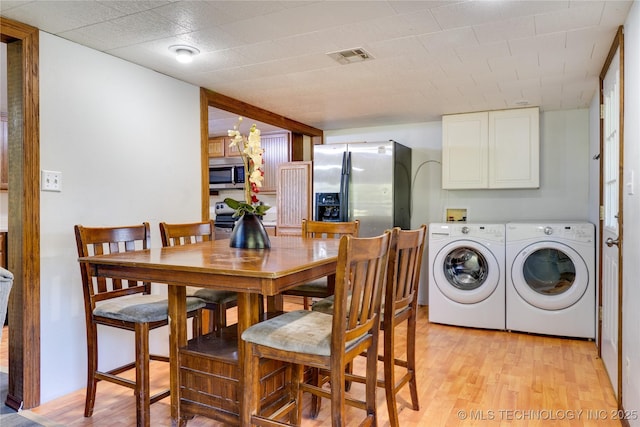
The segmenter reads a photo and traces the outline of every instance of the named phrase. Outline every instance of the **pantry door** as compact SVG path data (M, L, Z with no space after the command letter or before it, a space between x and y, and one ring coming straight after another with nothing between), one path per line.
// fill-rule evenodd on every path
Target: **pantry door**
M600 76L601 112L601 193L601 205L600 224L601 228L600 251L601 267L600 300L600 352L620 407L622 400L622 374L621 370L622 348L622 317L621 313L622 289L622 249L623 199L622 195L623 157L623 35L621 26Z

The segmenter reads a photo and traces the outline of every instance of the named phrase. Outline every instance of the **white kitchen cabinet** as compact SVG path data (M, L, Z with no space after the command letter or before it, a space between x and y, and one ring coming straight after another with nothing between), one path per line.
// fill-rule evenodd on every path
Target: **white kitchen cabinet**
M443 116L443 142L442 185L444 189L531 188L539 188L539 107L460 114Z
M446 189L488 188L488 116L487 112L472 113L443 116L442 124L443 128L442 167L442 186Z

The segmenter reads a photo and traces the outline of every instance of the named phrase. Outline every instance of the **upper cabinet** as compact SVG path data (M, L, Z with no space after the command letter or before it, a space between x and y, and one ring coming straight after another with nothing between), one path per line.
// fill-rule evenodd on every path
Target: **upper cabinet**
M539 188L539 107L450 115L443 116L442 188L447 189L528 188Z
M236 146L229 148L230 138L226 136L221 136L217 137L210 137L208 141L208 149L209 157L228 157L241 156Z

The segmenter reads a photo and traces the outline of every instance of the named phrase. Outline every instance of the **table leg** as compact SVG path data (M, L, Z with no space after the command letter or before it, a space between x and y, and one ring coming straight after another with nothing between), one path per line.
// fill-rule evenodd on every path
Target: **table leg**
M248 293L238 293L237 309L238 313L238 321L237 325L238 331L238 361L240 377L239 380L239 390L244 390L248 387L252 387L252 384L245 384L245 368L244 364L246 348L244 342L241 338L242 332L252 325L258 322L259 318L259 308L260 300L258 294ZM249 420L243 420L243 413L246 413L243 409L245 402L244 393L239 393L240 415L240 426L246 426L250 425Z
M267 312L276 312L283 311L283 295L281 294L277 294L279 295L271 296L267 297Z
M170 330L169 342L170 368L170 390L171 412L171 423L172 427L176 427L180 426L180 407L179 403L180 399L179 362L179 348L187 344L186 292L186 288L182 286L178 286L168 285L169 332Z

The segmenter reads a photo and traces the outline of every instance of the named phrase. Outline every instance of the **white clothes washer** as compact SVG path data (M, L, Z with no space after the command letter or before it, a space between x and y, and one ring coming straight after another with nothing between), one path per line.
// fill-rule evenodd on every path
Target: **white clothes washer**
M507 268L506 291L506 326L509 330L560 336L594 339L596 327L595 282L595 227L592 223L569 222L565 223L506 223L506 264Z
M439 223L429 224L428 258L429 262L429 322L478 328L505 330L505 224Z

